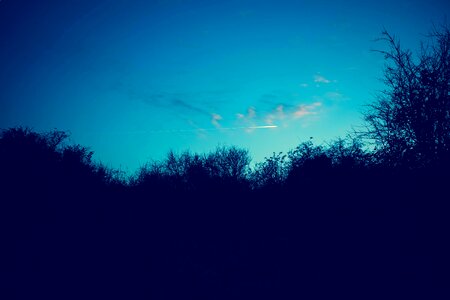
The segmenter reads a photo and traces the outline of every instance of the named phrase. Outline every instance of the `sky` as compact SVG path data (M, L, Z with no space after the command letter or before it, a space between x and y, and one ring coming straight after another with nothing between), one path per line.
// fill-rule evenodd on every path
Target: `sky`
M0 128L27 126L39 131L64 130L71 134L70 141L88 147L95 152L94 158L111 167L132 172L149 161L163 159L169 150L206 153L220 146L235 145L249 150L255 163L275 152L286 151L311 138L318 144L345 136L362 123L362 112L383 87L381 80L384 60L374 49L385 49L386 45L376 40L384 28L399 37L403 46L415 50L434 24L443 24L450 11L450 3L446 1L288 1L238 0L219 1L163 0L155 1L133 0L0 0Z

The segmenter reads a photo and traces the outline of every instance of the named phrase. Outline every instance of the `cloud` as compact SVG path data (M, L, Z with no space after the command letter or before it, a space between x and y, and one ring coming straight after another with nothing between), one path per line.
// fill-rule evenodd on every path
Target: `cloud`
M302 118L309 115L313 115L317 114L317 108L323 105L322 104L321 102L315 102L309 105L305 105L303 104L298 106L296 110L293 112L293 116L295 119Z
M347 98L342 94L338 92L328 92L323 96L328 99L334 101L346 100Z
M258 124L258 119L255 107L251 106L249 107L248 107L246 112L245 114L241 113L237 113L236 115L238 123L245 126L241 127L244 128L247 133L251 133L252 132L257 128L261 128L261 124Z
M300 106L293 114L295 118L301 118L307 115L312 114L312 112L307 110L307 108L303 106Z
M237 119L245 121L250 121L256 117L256 109L252 106L248 108L246 114L238 113L236 115Z
M314 77L314 82L317 83L322 83L327 84L331 83L331 81L323 76L318 74L317 73Z
M285 109L284 105L280 104L270 113L266 115L265 119L265 123L270 124L268 125L273 125L276 120L283 120L286 118Z
M301 83L299 86L303 88L305 88L309 86L307 83Z
M280 127L284 128L289 127L292 123L297 122L297 120L312 116L317 116L320 112L320 108L322 105L322 101L320 100L310 103L297 104L283 103L278 104L271 109L263 113L256 114L256 110L254 107L250 107L245 114L240 113L236 114L237 120L240 123L246 126L246 132L249 133L253 132L253 129L262 124L265 126L269 126L272 128Z
M249 107L247 111L247 118L252 119L256 116L256 111L254 107Z
M283 105L278 105L276 109L277 112L282 113L283 113L284 107Z
M211 114L209 112L198 106L197 106L190 104L185 101L178 99L173 99L170 103L176 107L177 107L181 108L202 114L210 116L209 115Z
M137 100L141 101L146 104L151 106L183 112L189 111L192 112L208 116L210 116L210 112L205 108L206 104L204 103L197 103L193 100L186 101L182 99L189 99L193 98L192 95L181 93L150 93L143 91L138 91L131 89L126 89L125 92L130 100Z
M215 126L217 128L221 128L221 126L219 122L219 121L223 119L221 115L214 113L212 113L211 116L211 124Z
M131 101L139 101L148 105L173 111L173 112L183 114L190 112L204 115L209 118L212 112L229 102L229 97L236 92L232 89L227 89L205 90L193 92L157 92L135 87L130 82L117 81L110 87L113 92L121 94Z

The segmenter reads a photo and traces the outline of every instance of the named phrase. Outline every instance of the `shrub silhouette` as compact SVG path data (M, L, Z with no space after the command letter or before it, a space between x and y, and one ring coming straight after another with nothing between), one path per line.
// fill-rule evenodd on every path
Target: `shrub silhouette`
M275 153L270 157L264 159L264 161L257 164L251 178L254 188L273 188L281 186L284 182L287 176L289 166L286 155L280 152L281 153Z
M180 154L177 154L172 151L169 152L166 159L162 161L154 161L142 166L132 181L134 186L146 185L152 189L167 190L188 190L192 191L216 189L225 189L225 187L230 185L235 187L248 185L248 180L250 157L248 151L234 147L219 147L207 155L193 154L187 151Z

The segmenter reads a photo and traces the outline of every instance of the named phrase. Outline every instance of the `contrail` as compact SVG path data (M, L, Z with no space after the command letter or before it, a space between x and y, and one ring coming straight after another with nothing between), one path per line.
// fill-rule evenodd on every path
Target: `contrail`
M276 128L279 126L275 125L262 125L260 126L249 126L231 127L224 127L206 128L189 129L186 131L199 131L197 130L206 131L227 130L231 130L248 129L263 129Z
M265 125L261 126L256 126L244 127L242 128L251 129L261 129L272 128L276 128L279 126L273 125Z

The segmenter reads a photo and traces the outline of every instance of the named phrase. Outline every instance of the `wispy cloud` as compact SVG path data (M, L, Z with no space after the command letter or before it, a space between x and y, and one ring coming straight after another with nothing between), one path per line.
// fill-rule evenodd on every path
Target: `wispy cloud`
M210 116L211 112L210 114L207 104L196 101L189 99L193 98L192 95L180 93L150 93L143 91L138 91L131 89L124 90L124 91L130 100L136 101L136 100L151 106L172 110L183 113L189 112L203 115Z
M211 116L211 124L216 128L221 128L221 124L218 122L223 119L221 115L214 113L212 113Z
M285 109L284 105L280 104L275 109L275 110L266 115L265 120L266 123L269 124L273 125L275 121L279 120L283 120L286 118Z
M192 112L196 112L197 113L206 115L210 115L210 113L206 110L199 106L196 106L189 103L180 99L173 99L171 102L172 105L176 107L188 110Z
M317 83L322 83L327 84L331 83L331 80L330 80L319 74L315 74L317 75L314 75L314 82Z
M296 93L276 90L262 96L254 106L250 106L244 111L236 113L234 119L229 117L228 112L224 108L224 101L229 97L224 97L222 90L206 95L195 93L151 93L147 91L138 91L123 85L118 87L121 92L127 94L130 100L136 100L149 105L163 108L171 111L171 117L186 121L189 128L184 128L168 130L154 130L150 132L172 133L195 132L201 137L206 137L208 132L225 132L229 130L242 130L250 133L258 129L267 129L281 127L288 127L297 123L302 120L300 124L317 119L320 115L322 103L335 99L339 99L343 96L337 92L330 92L320 97L309 97L309 101L302 101L302 93ZM334 82L318 74L314 78L315 83L329 83ZM302 83L300 87L308 87L310 83Z
M227 89L208 90L193 92L156 92L138 88L127 82L117 82L110 87L115 93L119 93L124 95L126 99L133 101L140 101L148 105L173 111L184 114L188 112L205 115L209 117L211 113L227 103L229 96L235 91Z
M309 115L313 115L317 114L317 108L323 105L322 104L321 102L315 102L309 105L299 105L295 111L293 112L293 116L295 119L302 118Z
M316 101L309 104L304 103L295 105L291 104L279 104L264 113L260 113L257 117L256 113L256 109L252 107L248 109L246 114L238 113L236 116L239 123L246 125L246 132L251 133L253 128L259 127L255 124L265 124L265 126L284 127L288 127L298 120L315 115L317 116L320 112L320 108L322 105L322 101Z
M345 100L349 99L345 97L342 93L335 91L333 92L328 92L323 96L327 99L333 101L337 101Z
M252 106L248 108L246 114L238 113L237 112L236 117L240 120L247 121L249 122L256 117L256 109Z
M256 118L257 116L255 107L251 106L249 108L248 106L246 113L238 113L237 112L236 117L239 123L244 125L243 128L246 132L250 133L251 132L258 127Z
M254 107L249 107L247 111L247 116L250 120L251 119L255 118L256 114L256 111Z

